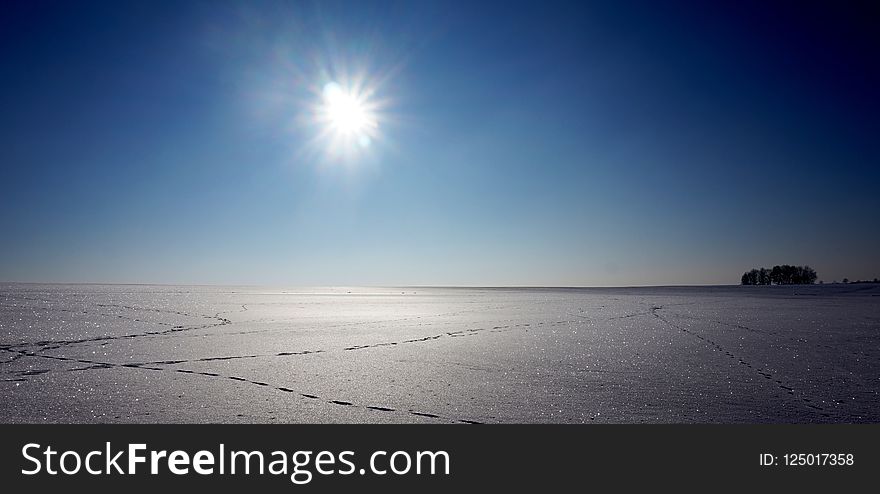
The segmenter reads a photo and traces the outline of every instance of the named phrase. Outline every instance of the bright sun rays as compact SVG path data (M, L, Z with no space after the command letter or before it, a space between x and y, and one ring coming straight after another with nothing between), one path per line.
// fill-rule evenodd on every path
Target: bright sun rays
M364 135L370 128L375 127L375 116L371 114L365 102L357 95L343 89L338 83L330 82L323 87L323 103L322 112L327 125L335 132L346 135L359 134Z
M374 63L365 56L352 61L330 49L304 53L280 49L265 70L256 74L259 84L253 90L256 114L275 127L276 135L291 151L291 159L297 162L336 171L341 169L357 173L375 169L387 154L396 150L393 136L404 121L399 114L402 88L394 80L400 69L400 64Z
M352 158L365 153L379 135L380 119L380 104L373 97L374 90L356 82L332 81L323 85L314 107L314 118L318 128L317 144L323 148L325 154L330 157Z

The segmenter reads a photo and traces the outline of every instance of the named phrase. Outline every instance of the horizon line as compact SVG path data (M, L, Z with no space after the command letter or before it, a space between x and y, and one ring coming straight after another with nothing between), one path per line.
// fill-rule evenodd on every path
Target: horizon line
M471 285L427 284L423 285L405 284L344 284L322 285L302 285L294 284L288 285L269 283L264 284L244 283L239 284L231 283L177 283L155 282L72 282L12 281L0 281L0 284L37 285L128 286L157 286L170 287L174 286L195 287L241 287L264 288L268 287L277 288L413 288L428 289L435 288L458 289L580 289L603 288L689 288L722 287L745 286L738 283L728 283L724 284L714 283L699 284L695 283L678 284L614 285L537 285L523 284L495 285ZM848 284L840 282L830 282L826 283L816 283L812 285L819 285ZM768 285L772 286L807 286L805 285Z

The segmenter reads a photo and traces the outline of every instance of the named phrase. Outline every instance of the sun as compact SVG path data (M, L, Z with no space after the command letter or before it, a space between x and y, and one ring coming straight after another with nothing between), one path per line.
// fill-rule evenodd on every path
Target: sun
M349 165L375 163L377 158L389 145L384 128L395 121L389 111L391 103L384 82L388 77L369 77L366 71L336 70L322 70L314 85L309 86L310 101L305 104L309 111L302 115L311 135L304 148L315 157L321 156L323 163L343 163ZM328 77L332 72L337 75Z
M349 135L363 133L375 125L373 117L363 101L350 91L345 91L338 83L330 82L325 85L323 91L323 113L326 119L326 123L336 132Z
M369 99L367 92L361 91L354 87L345 87L339 83L333 81L325 84L321 93L321 99L318 107L317 118L323 129L322 133L329 147L339 151L349 153L355 148L367 148L378 133L378 122L377 105Z

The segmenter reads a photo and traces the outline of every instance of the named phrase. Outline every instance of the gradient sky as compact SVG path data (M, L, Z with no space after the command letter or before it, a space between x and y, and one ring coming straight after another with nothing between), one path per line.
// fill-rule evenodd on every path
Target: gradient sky
M0 12L0 281L264 284L283 285L625 285L737 283L744 269L783 263L812 265L824 281L880 277L880 96L880 55L876 14L789 2L771 8L749 3L603 2L594 4L405 2L322 2L87 3L21 2ZM364 70L385 105L378 139L356 156L329 158L316 148L307 115L315 86Z

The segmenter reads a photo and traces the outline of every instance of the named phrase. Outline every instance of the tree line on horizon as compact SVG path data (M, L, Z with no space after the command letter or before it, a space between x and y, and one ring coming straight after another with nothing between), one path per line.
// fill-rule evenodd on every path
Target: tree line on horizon
M774 284L781 285L804 284L811 284L815 283L817 276L816 271L807 265L801 266L795 266L787 265L777 265L770 269L765 268L753 269L744 273L741 278L741 285L769 285Z

